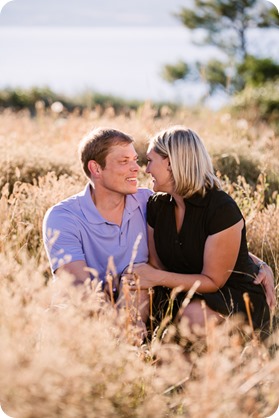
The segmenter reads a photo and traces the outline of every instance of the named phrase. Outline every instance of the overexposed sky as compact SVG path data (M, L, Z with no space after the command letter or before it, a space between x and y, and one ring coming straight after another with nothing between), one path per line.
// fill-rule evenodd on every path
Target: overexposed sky
M186 5L190 0L84 0L14 0L6 4L0 16L0 26L12 25L21 26L85 26L89 27L108 26L176 26L180 25L179 21L173 17L172 13L178 12L182 5Z
M206 60L210 58L221 58L216 49L207 47L200 49L191 41L196 40L194 32L188 31L174 15L180 11L183 6L188 6L191 0L13 0L5 5L0 15L0 89L21 87L26 88L47 86L59 93L76 94L80 92L91 91L119 96L123 98L158 101L162 100L194 104L204 91L205 86L195 81L187 83L178 81L174 86L164 81L161 76L164 64L174 64L179 60L190 62ZM264 33L252 33L248 41L249 51L278 59L278 46L277 31L272 35L271 30ZM272 6L267 0L262 0L268 7Z
M184 101L184 97L194 101L192 94L197 95L195 86L184 94L180 88L173 87L162 79L161 72L164 64L173 63L189 55L190 47L189 33L174 15L186 4L185 0L14 0L5 5L0 16L0 89L21 87L25 88L47 86L60 93L73 94L90 90L132 99L140 99ZM194 50L190 53L193 57Z

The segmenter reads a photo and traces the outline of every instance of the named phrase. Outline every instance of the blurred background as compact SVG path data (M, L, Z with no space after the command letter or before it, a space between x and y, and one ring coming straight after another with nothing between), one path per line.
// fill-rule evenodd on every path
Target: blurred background
M165 101L181 104L194 105L206 96L208 105L217 109L229 100L226 92L222 88L213 96L209 92L204 66L209 60L225 60L228 51L224 49L225 36L232 46L235 40L233 31L223 36L224 30L230 20L220 19L220 26L217 32L219 39L217 43L207 39L207 28L191 14L193 9L197 14L203 8L200 1L191 2L180 0L143 0L139 1L115 0L83 0L75 1L59 0L13 0L5 5L0 15L0 89L12 88L48 87L58 93L72 96L91 91L103 94L116 96L126 99ZM276 16L276 8L265 0L260 0L251 7L252 12L245 12L251 21L244 27L247 53L261 57L278 59L278 28L274 27ZM184 78L184 62L191 66L190 76ZM269 21L263 24L263 19L259 22L259 15L265 15L265 20L270 12ZM239 25L241 19L230 16L232 24ZM187 20L182 10L190 6ZM166 64L176 65L176 72L171 68L165 69ZM215 69L218 77L223 78L219 68ZM226 77L230 76L230 68L226 73ZM230 6L239 13L243 13Z

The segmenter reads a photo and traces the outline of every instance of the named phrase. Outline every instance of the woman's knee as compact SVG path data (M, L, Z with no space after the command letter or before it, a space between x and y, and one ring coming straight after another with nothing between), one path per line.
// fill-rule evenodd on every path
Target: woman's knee
M189 326L192 327L195 325L199 325L199 326L204 328L206 324L207 321L212 320L216 321L217 323L220 322L221 318L218 312L215 311L208 307L203 301L196 299L189 303L189 304L184 310L182 316L182 317L187 319Z
M184 310L182 316L182 317L187 319L189 324L190 327L194 324L204 325L204 316L203 311L201 307L200 301L196 300L193 300Z

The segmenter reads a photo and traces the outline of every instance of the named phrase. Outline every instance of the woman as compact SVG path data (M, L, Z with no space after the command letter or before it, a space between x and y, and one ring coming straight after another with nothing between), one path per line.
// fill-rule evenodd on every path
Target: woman
M259 267L249 255L247 247L245 221L235 201L221 189L220 182L214 174L210 158L200 138L192 130L177 126L159 133L151 140L147 155L148 160L147 171L153 176L155 194L149 198L147 212L150 259L148 264L138 264L133 267L138 276L141 289L154 288L155 293L154 300L157 319L164 315L172 289L179 287L182 292L178 294L174 308L173 315L177 313L188 290L199 280L199 286L189 305L184 310L183 315L188 318L190 326L194 324L204 325L204 312L201 306L201 299L205 300L207 317L216 317L219 321L222 316L237 313L247 314L243 294L248 291L250 299L253 324L255 328L264 329L269 322L270 314L263 287L254 283Z

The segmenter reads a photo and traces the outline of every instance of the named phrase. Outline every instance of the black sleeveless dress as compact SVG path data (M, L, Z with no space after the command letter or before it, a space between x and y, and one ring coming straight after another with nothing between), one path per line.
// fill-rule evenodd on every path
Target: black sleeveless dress
M156 193L150 197L147 206L147 222L154 230L154 238L157 254L167 271L185 274L198 274L202 272L204 248L207 237L230 227L240 221L243 217L235 201L224 191L216 189L210 189L204 197L197 194L185 200L186 209L181 231L177 233L175 218L175 201L170 195L163 193ZM198 296L203 298L210 308L224 315L239 313L247 315L243 295L247 291L250 297L253 323L255 328L265 329L270 319L270 314L263 287L253 283L255 277L258 272L258 267L249 256L246 238L245 222L242 232L240 249L235 266L229 278L223 287L218 292L198 294ZM171 289L159 287L155 287L154 306L156 316L159 321L163 317L167 306ZM183 292L177 297L173 312L174 317L186 295Z

